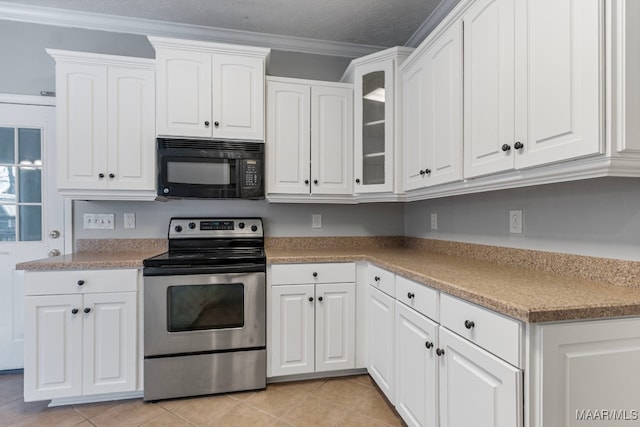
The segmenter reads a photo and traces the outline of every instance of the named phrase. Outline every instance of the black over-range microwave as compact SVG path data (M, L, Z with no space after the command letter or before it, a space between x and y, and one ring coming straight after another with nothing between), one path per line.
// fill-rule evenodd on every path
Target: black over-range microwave
M237 141L225 141L157 138L157 196L169 198L215 198L264 199L264 144L259 142Z

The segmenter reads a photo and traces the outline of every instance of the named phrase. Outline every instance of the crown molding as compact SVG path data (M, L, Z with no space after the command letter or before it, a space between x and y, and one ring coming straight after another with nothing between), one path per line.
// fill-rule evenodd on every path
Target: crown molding
M441 0L439 4L421 25L412 35L405 44L405 46L412 47L417 47L435 28L445 17L461 0Z
M18 4L0 1L0 19L14 21L66 27L78 28L140 35L190 39L270 48L276 50L354 58L362 56L385 49L385 47L341 42L318 40L300 37L293 37L253 32L153 20L101 14L38 6Z

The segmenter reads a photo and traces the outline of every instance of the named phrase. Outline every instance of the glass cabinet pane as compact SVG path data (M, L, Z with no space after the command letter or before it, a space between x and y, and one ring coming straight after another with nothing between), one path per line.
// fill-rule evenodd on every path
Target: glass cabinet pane
M385 71L378 71L363 75L362 80L363 95L362 104L363 120L362 127L362 155L363 185L367 185L384 184L386 176L385 169L385 103L386 99L385 88Z

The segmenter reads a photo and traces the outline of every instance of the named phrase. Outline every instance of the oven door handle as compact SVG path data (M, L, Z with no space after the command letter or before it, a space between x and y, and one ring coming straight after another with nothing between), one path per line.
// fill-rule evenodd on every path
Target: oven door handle
M211 266L182 266L169 265L158 267L143 267L143 276L161 276L184 275L213 274L244 273L265 272L266 270L265 264L239 264L235 265Z

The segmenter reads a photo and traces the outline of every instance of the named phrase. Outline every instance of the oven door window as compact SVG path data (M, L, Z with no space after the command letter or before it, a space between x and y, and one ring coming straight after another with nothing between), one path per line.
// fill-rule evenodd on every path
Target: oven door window
M229 284L168 286L167 291L167 331L172 332L178 332L217 329L240 328L244 326L244 285L240 283L233 283Z
M236 183L236 160L220 159L208 158L204 160L200 159L187 160L183 159L179 160L175 160L171 159L166 161L166 180L168 184L183 184L202 185L227 186L235 187Z

